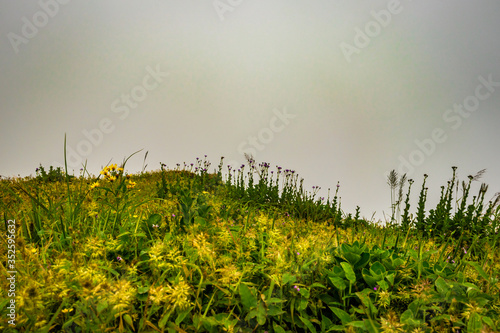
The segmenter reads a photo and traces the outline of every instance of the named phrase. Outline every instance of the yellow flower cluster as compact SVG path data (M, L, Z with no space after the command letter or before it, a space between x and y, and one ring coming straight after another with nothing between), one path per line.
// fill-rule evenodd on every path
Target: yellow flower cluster
M166 286L166 294L165 299L169 304L169 308L174 307L178 308L181 310L185 310L193 304L190 300L190 293L191 289L190 285L185 282L181 276L179 283L173 286L169 285Z
M240 278L242 274L234 264L230 264L222 268L217 269L217 270L220 274L219 282L224 285L233 284L237 282Z
M112 182L122 175L122 174L124 170L123 168L117 166L117 164L114 164L107 166L99 173L102 175L108 180Z

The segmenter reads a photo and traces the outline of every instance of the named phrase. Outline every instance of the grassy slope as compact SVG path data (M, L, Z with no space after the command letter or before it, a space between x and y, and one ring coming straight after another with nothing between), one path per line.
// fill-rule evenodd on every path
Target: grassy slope
M291 197L277 205L272 197L262 198L262 189L272 192L273 184L244 190L218 183L216 175L176 171L148 173L127 177L115 169L99 179L75 178L68 182L45 182L36 179L1 181L2 205L6 229L10 219L16 222L16 329L20 332L40 331L97 332L109 329L121 331L258 332L350 331L389 332L451 332L453 327L472 332L500 329L499 249L495 244L470 234L470 242L464 242L464 238L426 239L422 231L402 230L397 226L382 228L363 220L339 215L340 208L324 209L312 198L293 192ZM8 286L2 278L0 330L15 331L7 322ZM8 241L5 236L1 252L7 254ZM3 259L3 272L10 270Z

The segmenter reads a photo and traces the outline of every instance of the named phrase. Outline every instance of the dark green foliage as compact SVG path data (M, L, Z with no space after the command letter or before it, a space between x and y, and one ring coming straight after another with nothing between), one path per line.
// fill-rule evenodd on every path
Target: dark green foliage
M36 168L36 180L43 182L61 182L65 180L66 179L66 175L64 171L63 171L61 167L54 168L53 166L50 166L48 172L46 171L44 167L40 164L39 168ZM75 177L71 175L70 175L67 176L71 179Z

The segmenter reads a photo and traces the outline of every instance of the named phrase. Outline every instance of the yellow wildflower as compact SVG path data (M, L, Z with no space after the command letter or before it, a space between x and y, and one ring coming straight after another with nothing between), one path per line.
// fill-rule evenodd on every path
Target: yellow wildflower
M189 299L191 287L185 282L181 276L179 283L173 286L167 285L166 288L167 295L166 298L170 304L170 306L176 307L182 310L186 309L193 304Z

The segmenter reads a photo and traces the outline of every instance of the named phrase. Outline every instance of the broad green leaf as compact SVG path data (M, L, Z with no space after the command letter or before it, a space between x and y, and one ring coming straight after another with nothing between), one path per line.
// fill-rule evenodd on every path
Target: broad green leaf
M265 324L266 320L266 310L263 302L259 302L259 303L257 306L257 322L262 326Z
M369 289L365 289L361 292L357 292L355 293L361 301L365 307L369 310L371 315L376 315L378 311L376 307L373 304L370 298L369 293L372 291Z
M451 315L447 314L443 314L436 316L430 319L431 322L438 321L446 320L447 321L452 321Z
M165 327L166 323L167 323L170 316L172 312L172 310L171 310L169 311L167 312L169 313L164 314L160 321L159 320L158 326L160 329L164 327Z
M370 260L370 255L368 252L364 252L363 254L362 252L361 258L354 266L355 269L359 269L364 267Z
M327 288L323 285L319 283L313 283L309 288L311 289L315 287L319 287L320 288L326 289Z
M370 270L372 273L372 275L379 275L385 273L386 271L385 267L379 262L377 261L371 265Z
M298 310L301 311L305 310L307 307L308 303L307 299L300 299L299 303L298 304Z
M466 287L470 290L475 289L473 290L478 290L478 291L480 290L479 287L472 283L467 282L463 282L462 285Z
M273 304L286 302L287 301L279 298L271 298L265 301L267 302L265 303L269 304Z
M495 324L492 319L486 316L482 316L482 321L487 324L490 328L495 329Z
M182 323L186 316L192 311L193 307L189 307L189 308L179 313L175 321L175 323L178 327L179 326L181 322Z
M331 328L332 324L331 320L327 317L323 315L322 318L321 324L322 332L325 332L326 330Z
M379 279L378 284L383 290L388 290L389 288L389 286L386 281L382 280L380 280Z
M104 310L108 307L108 303L107 302L103 300L104 301L102 301L98 303L96 308L97 310L98 315Z
M299 292L301 295L307 299L310 297L310 293L308 289L306 287L302 287Z
M394 286L394 275L396 274L392 273L386 276L387 281L388 280L392 287L393 284Z
M346 285L343 279L339 277L333 277L329 276L329 278L332 283L337 289L342 290L346 289L347 286Z
M360 255L350 252L347 252L343 253L344 258L352 265L354 265L358 262L360 261L361 257Z
M342 261L341 265L344 270L346 277L350 282L352 284L354 284L356 281L356 276L352 267L349 263L343 262Z
M134 328L133 321L130 315L129 314L125 314L124 313L123 318L127 325L128 324L133 330Z
M405 262L402 258L398 258L393 260L393 264L394 268L397 268L405 263Z
M445 294L449 291L449 287L445 280L441 277L437 278L439 279L436 279L435 283L437 290L440 294Z
M401 316L400 319L401 323L407 324L407 321L411 319L414 319L414 315L411 309L407 309Z
M239 292L243 306L248 310L249 309L257 306L257 298L252 294L250 289L243 283L241 283L239 287Z
M311 332L317 333L316 332L316 330L314 326L308 319L301 316L299 316L300 320L304 323L309 330Z
M329 307L334 313L341 321L343 325L345 325L350 322L352 321L352 320L349 314L343 310L342 309L330 306Z
M147 222L149 226L152 226L154 224L159 224L161 222L161 218L162 219L160 214L155 213L155 214L150 215Z
M278 316L285 313L286 312L282 311L279 307L272 305L268 307L267 315L272 317L273 316Z
M288 273L284 273L282 277L282 284L285 285L289 283L294 283L296 281L296 277Z
M150 288L149 286L144 286L146 287L139 287L137 290L138 294L148 293L146 292L148 292Z
M472 313L468 321L467 326L467 332L474 333L479 332L477 333L481 332L482 327L483 327L481 318L482 316L477 313Z
M363 330L367 330L366 329L364 321L353 321L349 323L348 324L348 325L363 329Z
M276 323L273 323L274 332L277 333L286 333L286 332L281 326Z

